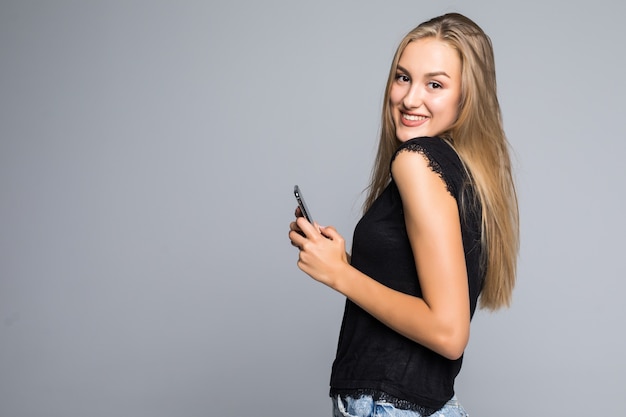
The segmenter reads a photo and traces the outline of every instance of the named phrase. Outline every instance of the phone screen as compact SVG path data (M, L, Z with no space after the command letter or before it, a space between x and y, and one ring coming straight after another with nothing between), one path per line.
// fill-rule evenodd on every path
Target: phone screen
M294 194L299 206L302 213L307 220L312 224L313 224L313 220L308 209L298 185L294 185Z

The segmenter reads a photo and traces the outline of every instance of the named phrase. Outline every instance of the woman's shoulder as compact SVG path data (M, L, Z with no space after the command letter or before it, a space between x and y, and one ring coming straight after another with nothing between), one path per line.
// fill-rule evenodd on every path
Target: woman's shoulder
M418 137L404 142L397 148L391 160L390 167L391 167L399 154L403 152L412 152L420 155L427 160L429 168L444 180L450 193L455 196L461 185L466 179L467 174L462 162L451 144L439 137Z
M402 143L396 150L392 158L392 163L400 152L405 151L410 151L419 153L428 158L441 159L448 159L448 160L461 162L456 152L450 143L442 138L436 137L425 136L411 139Z

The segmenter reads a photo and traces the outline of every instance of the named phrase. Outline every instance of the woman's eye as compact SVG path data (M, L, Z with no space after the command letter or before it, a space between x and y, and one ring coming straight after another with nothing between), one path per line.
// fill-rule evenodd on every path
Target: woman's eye
M397 81L406 83L410 82L410 78L406 75L402 74L398 74L397 73L396 78Z
M430 88L437 89L442 88L442 85L436 82L432 81L428 83L428 85Z

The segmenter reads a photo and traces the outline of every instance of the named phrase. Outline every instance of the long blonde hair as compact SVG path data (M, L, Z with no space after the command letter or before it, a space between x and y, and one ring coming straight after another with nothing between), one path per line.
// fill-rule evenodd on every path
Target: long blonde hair
M389 183L389 161L401 142L397 139L390 104L390 92L400 57L405 48L410 42L423 38L434 38L442 41L458 51L462 65L462 89L458 118L448 131L440 135L453 146L469 173L482 207L482 242L485 270L485 279L480 298L480 307L494 310L510 305L516 274L517 255L519 248L519 217L517 199L512 173L507 140L503 130L500 108L497 97L494 56L491 41L481 28L468 18L457 13L450 13L423 23L407 34L398 47L392 63L384 97L380 141L366 200L364 206L366 211Z

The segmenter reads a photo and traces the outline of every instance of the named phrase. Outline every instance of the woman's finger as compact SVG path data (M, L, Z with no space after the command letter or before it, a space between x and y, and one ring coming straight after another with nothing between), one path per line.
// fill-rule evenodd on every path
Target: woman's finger
M300 249L302 249L302 245L303 245L306 239L306 238L303 234L303 233L297 230L290 230L288 235L292 245Z
M319 230L322 235L327 238L331 240L335 240L341 238L341 235L337 232L335 228L331 226L326 226L328 227L319 227Z

